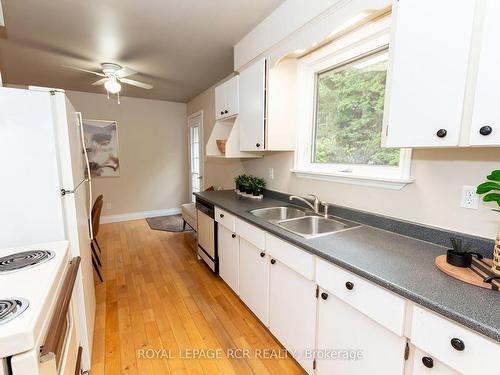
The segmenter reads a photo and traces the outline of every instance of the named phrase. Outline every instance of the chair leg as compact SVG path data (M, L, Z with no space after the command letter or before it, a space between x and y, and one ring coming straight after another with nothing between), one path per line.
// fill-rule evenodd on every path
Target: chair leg
M97 239L95 237L93 240L97 246L97 247L99 251L99 253L102 253L100 246L98 243Z
M187 230L186 229L186 222L187 221L183 220L183 231Z
M99 266L102 266L102 264L100 260L99 256L98 256L94 246L93 242L91 242L91 246L92 252L95 257L95 259L96 259Z
M102 283L103 281L103 279L98 266L93 255L92 256L92 261L93 267L96 272L97 273L99 278Z

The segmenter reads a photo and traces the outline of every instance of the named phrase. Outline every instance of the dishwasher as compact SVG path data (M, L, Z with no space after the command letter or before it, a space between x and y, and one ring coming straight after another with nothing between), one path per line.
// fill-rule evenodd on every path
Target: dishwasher
M214 206L211 204L197 197L196 201L197 215L197 223L198 227L197 234L197 251L200 258L211 268L214 273L218 274L218 265L217 232L217 224L214 218Z

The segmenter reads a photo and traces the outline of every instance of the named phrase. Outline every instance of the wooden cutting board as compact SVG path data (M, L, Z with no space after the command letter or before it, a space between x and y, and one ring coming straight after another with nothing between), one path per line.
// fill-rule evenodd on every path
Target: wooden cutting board
M445 273L457 279L470 284L484 288L496 290L500 290L500 280L493 280L491 284L483 281L485 278L496 275L491 270L492 263L492 259L483 258L482 260L477 259L473 256L471 268L456 267L446 262L446 255L440 255L435 259L435 263L438 268Z

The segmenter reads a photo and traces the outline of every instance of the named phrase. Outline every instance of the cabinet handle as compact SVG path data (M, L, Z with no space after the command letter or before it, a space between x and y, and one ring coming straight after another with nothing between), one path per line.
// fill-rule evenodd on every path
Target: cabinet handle
M321 297L323 300L327 300L328 296L329 295L325 292L323 292L321 293Z
M436 137L442 138L446 137L447 134L447 130L445 129L439 129L436 134L438 136Z
M262 251L260 254L261 257L264 257L265 255L264 251L263 253Z
M228 110L225 110L224 113L227 114L228 112Z
M354 288L354 284L353 283L348 281L348 282L345 283L345 285L348 290L352 290Z
M450 342L453 348L458 351L462 351L465 349L465 345L464 342L460 339L456 338L452 338Z
M233 233L232 236L233 239L236 238L236 234Z
M276 262L276 260L275 259L271 259L271 264L273 264L273 266Z
M433 359L431 357L427 357L425 356L423 357L422 358L422 362L425 367L429 368L433 368Z
M221 213L219 216L221 217L219 218L223 218L224 216L225 215Z
M256 146L257 148L261 146L261 144L260 143L256 143Z
M222 111L219 113L222 115L225 113Z
M486 136L492 133L492 129L493 130L491 126L484 126L480 128L479 133L484 136Z

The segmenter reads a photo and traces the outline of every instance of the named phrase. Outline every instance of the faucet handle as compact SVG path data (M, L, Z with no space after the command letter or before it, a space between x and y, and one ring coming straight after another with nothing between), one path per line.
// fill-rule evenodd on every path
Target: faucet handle
M314 201L315 202L319 202L319 200L318 196L317 196L313 194L306 194L309 196L313 197Z
M330 204L326 202L321 202L321 204L324 208L324 217L327 218L328 216L328 210L330 206Z

